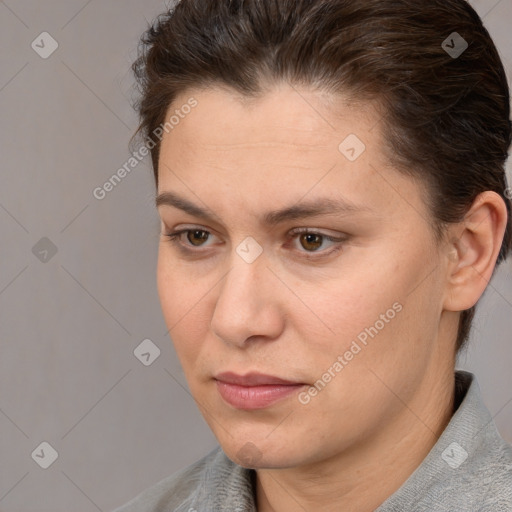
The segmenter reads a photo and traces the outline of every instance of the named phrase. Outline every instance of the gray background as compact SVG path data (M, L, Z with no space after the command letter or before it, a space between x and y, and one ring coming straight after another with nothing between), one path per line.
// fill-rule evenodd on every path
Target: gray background
M0 258L0 510L4 512L80 512L109 511L169 474L201 457L216 444L189 394L166 331L157 295L155 272L159 227L149 157L137 166L103 201L93 198L92 191L111 177L129 158L128 141L138 122L130 106L133 81L130 70L139 37L149 21L167 6L158 0L50 0L10 0L0 3L0 113L1 117ZM481 302L470 349L460 360L458 365L476 372L487 403L503 436L512 442L512 319L512 262L499 270ZM510 77L512 73L512 0L480 0L472 1L498 45ZM161 355L148 367L134 356L133 350L147 337L161 349ZM42 469L30 455L45 440L58 452L58 459L47 469ZM48 59L42 59L30 44L46 30L60 45ZM51 247L45 237L56 247L56 254L40 252Z

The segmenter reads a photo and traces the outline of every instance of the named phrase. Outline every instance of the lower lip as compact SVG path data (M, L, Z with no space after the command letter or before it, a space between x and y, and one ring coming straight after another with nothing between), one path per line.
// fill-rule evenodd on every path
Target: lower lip
M295 393L304 386L303 384L293 385L282 385L278 384L274 385L246 386L235 385L220 381L216 381L219 392L223 399L232 406L238 409L253 410L265 408Z

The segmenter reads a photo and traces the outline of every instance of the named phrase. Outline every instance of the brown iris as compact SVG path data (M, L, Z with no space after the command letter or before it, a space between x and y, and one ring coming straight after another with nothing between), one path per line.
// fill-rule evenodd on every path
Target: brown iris
M301 244L305 249L309 249L314 251L316 250L321 246L323 237L322 236L322 235L307 233L300 236ZM302 242L304 241L311 247L306 247ZM311 246L312 244L313 246L312 248Z
M209 235L206 231L200 230L193 230L188 232L187 237L191 244L196 246L200 246L202 241L203 242L208 239ZM200 243L195 243L198 242Z

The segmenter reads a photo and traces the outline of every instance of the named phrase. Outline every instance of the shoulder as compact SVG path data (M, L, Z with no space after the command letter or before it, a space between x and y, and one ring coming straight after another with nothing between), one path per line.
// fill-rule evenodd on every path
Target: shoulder
M512 512L512 446L502 438L496 426L492 416L484 405L477 382L473 378L467 399L469 403L460 420L458 431L460 443L467 447L460 461L460 466L447 469L452 475L451 481L458 487L465 489L465 496L474 496L474 502L480 504L479 511L486 512L495 511ZM445 463L448 455L445 449L444 455Z
M481 464L480 468L474 468L472 476L474 483L480 490L482 498L482 512L512 512L512 446L499 437L493 444L490 444L488 452L485 455L481 453Z
M436 459L437 465L429 461L431 470L435 469L435 475L430 484L430 490L440 501L453 507L458 504L477 512L512 512L512 446L502 438L497 429L492 416L484 405L478 384L474 376L465 373L469 383L469 388L459 410L432 452Z
M460 405L443 433L425 459L398 491L397 491L376 510L380 512L393 512L397 510L448 512L455 510L464 510L468 512L512 512L512 446L501 437L491 415L483 402L479 387L473 375L466 372L459 372L458 376L462 392Z
M206 456L187 467L169 476L142 492L130 501L112 512L161 512L170 510L187 512L194 509L191 504L197 500L197 495L204 493L209 484L209 479L217 473L223 474L230 471L234 463L227 458L219 446Z
M457 496L459 501L470 503L480 512L512 512L512 446L505 442L497 433L492 425L484 435L487 439L468 453L467 458L458 468L449 468L444 485L441 486L445 499L455 501Z
M512 512L512 447L497 435L491 425L488 432L481 434L484 439L472 446L454 441L444 442L442 446L443 450L437 453L439 463L429 465L426 472L422 474L423 480L423 488L416 496L414 501L417 506L414 510L430 510L438 512L450 512L454 510L464 510L470 512Z

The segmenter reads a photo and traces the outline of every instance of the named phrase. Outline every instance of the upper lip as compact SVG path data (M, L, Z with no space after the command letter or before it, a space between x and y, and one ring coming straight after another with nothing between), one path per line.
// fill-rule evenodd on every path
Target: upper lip
M287 380L277 377L260 373L253 372L243 375L239 375L232 372L223 372L216 375L214 378L219 381L229 384L241 386L246 386L279 385L298 385L303 384L300 382Z

